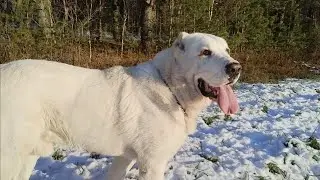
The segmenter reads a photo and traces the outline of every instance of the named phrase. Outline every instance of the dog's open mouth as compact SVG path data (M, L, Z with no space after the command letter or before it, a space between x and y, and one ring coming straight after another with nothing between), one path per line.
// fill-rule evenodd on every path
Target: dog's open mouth
M216 100L221 110L226 114L234 114L238 111L239 107L239 105L236 96L233 91L230 85L226 84L227 85L221 85L218 87L213 87L209 85L206 81L201 78L199 78L198 81L198 87L202 95L211 99L212 100Z

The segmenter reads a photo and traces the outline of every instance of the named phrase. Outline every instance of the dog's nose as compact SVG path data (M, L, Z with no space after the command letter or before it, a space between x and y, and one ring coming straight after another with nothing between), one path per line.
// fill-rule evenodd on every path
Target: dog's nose
M232 80L233 79L237 77L235 76L238 76L241 71L242 68L240 64L238 63L232 62L234 63L230 63L226 65L226 72Z

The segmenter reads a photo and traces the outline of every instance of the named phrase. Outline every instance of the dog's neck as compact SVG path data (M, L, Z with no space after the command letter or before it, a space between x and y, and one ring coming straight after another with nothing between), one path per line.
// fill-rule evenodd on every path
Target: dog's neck
M161 77L165 82L170 89L173 94L176 98L178 102L185 111L185 118L188 132L191 133L196 129L196 118L202 109L209 105L210 101L202 96L197 90L194 84L193 77L189 78L186 78L185 72L182 72L177 61L174 57L172 48L169 48L160 52L159 52L151 62L159 72Z

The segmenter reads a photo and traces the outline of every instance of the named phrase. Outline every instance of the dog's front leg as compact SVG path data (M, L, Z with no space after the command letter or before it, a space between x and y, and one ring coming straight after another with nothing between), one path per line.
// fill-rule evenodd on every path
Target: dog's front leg
M122 180L124 179L126 174L131 168L134 165L135 161L136 160L129 159L125 157L121 156L116 156L113 161L111 166L108 171L108 176L107 180Z
M139 166L139 180L164 180L164 176L165 170L167 164L167 160L160 159L162 160L157 161L154 159L151 158L150 160L152 159L152 161L145 161L138 162Z

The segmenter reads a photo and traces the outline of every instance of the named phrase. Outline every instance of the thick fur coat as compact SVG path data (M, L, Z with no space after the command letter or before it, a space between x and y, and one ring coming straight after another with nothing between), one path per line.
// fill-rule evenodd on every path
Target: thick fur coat
M227 43L223 39L212 35L196 33L192 34L181 33L171 48L165 50L157 54L154 59L132 67L124 67L118 66L102 70L82 68L60 63L42 60L20 60L1 65L1 180L28 180L39 156L45 156L51 154L55 145L63 144L73 147L79 147L88 151L115 156L112 166L108 173L108 180L122 180L127 172L136 161L139 167L139 180L163 180L166 163L175 153L183 143L188 134L192 133L196 127L196 117L203 108L210 104L211 100L202 94L198 86L198 79L202 78L211 86L217 86L228 83L230 78L225 69L226 65L236 61L229 56ZM203 49L208 49L213 53L210 55L202 55Z

